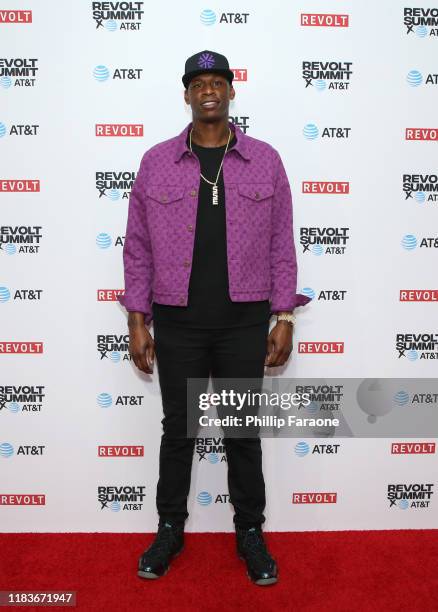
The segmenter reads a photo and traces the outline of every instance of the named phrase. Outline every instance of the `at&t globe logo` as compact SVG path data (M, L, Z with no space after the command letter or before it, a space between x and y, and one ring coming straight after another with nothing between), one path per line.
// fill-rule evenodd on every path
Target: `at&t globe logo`
M0 287L0 303L3 303L9 301L10 297L10 292L8 288L6 287Z
M305 138L309 140L313 140L317 139L319 135L319 131L317 126L313 123L309 123L304 126L303 130L303 134Z
M209 26L213 25L216 21L216 15L214 11L210 9L205 9L201 12L200 16L200 20L203 25Z
M298 457L302 457L306 456L309 452L310 448L308 443L304 441L299 441L295 446L295 453Z
M421 73L417 70L411 70L407 75L406 80L408 84L412 87L416 87L420 86L423 82L423 77Z
M209 492L205 491L201 491L197 496L197 500L200 505L203 506L207 506L211 504L212 502L212 496Z
M10 88L12 84L12 80L11 77L7 76L3 76L1 77L0 78L0 87L6 89Z
M401 243L402 247L406 250L410 251L415 249L417 245L417 239L415 235L409 234L407 234L403 236Z
M104 21L104 26L107 31L112 32L116 31L118 28L117 22L115 20L111 19Z
M104 249L108 249L112 244L112 239L110 235L106 233L99 233L96 238L96 244L98 248L104 250Z
M4 252L8 255L12 255L16 254L17 250L17 248L15 244L13 243L7 243L5 247L3 248ZM0 243L0 249L2 248Z
M402 390L399 390L394 396L394 402L398 407L405 406L409 401L409 395L406 391Z
M97 401L98 405L102 408L107 408L111 407L112 403L112 396L108 393L102 392L104 393L100 393L97 397Z
M14 450L13 446L9 443L5 442L0 444L0 457L5 458L9 458L14 454Z
M21 405L16 402L12 402L7 405L8 410L12 413L15 414L17 414L21 409Z
M93 77L99 82L104 82L108 80L110 76L110 72L108 68L106 66L102 65L97 65L93 70Z
M420 38L425 38L428 34L428 28L424 25L419 25L414 30L416 35Z

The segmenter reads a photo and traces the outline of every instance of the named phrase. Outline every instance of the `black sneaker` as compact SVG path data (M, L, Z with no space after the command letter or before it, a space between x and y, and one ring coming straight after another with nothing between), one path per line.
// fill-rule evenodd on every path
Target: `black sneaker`
M278 571L276 563L267 550L263 537L261 528L255 527L247 529L236 527L236 533L237 551L238 555L241 559L246 561L248 577L256 584L264 586L276 583L278 579Z
M138 571L137 573L139 577L149 579L156 579L166 574L168 570L171 559L182 551L184 544L184 527L165 522L159 525L157 533L154 540L150 546L139 559Z

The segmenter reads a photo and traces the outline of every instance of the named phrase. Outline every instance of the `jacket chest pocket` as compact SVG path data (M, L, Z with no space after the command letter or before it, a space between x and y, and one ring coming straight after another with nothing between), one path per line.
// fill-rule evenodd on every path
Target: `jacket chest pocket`
M270 183L252 183L241 183L237 185L237 189L238 195L237 200L238 204L236 213L239 217L239 222L245 227L246 231L253 241L265 240L270 233L272 210L272 205L274 193L274 186Z
M184 195L184 186L162 185L154 185L146 187L146 193L147 197L152 199L155 202L160 204L164 206L170 205L182 199Z
M160 184L146 186L146 206L149 232L155 266L161 270L160 279L164 273L170 273L171 262L180 260L179 251L181 247L181 236L184 217L184 186Z
M241 201L249 205L258 203L269 204L274 192L274 186L270 183L240 183L238 186L238 191Z

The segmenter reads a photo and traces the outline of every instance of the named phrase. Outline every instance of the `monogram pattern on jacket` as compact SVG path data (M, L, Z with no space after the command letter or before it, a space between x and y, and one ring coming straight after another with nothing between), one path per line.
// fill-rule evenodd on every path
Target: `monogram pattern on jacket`
M152 301L164 304L185 306L188 302L188 292L196 226L200 167L198 157L191 153L185 141L192 126L191 121L179 135L153 146L144 154L131 192L123 253L125 280L125 294L118 298L128 311L144 312L146 324L152 320ZM236 144L224 155L223 174L225 189L227 258L230 298L234 301L254 301L270 299L272 313L291 309L311 301L308 296L296 293L297 271L296 252L293 235L293 215L290 185L279 153L269 144L247 135L230 121L229 125L236 135Z

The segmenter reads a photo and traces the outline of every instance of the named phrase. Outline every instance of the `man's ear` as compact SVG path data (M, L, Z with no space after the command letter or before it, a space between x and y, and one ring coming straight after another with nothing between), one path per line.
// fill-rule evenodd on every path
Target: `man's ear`
M186 104L190 104L188 96L188 91L186 88L184 91L184 97Z
M233 100L235 96L235 91L233 86L231 84L230 87L230 94L229 96L230 100Z

